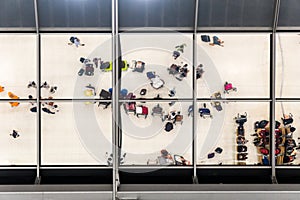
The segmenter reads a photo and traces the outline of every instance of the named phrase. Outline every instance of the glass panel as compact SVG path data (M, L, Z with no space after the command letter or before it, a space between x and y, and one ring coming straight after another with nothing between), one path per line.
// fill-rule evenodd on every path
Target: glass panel
M298 64L298 56L300 52L299 47L299 35L296 33L278 33L277 39L276 60L276 97L281 98L300 98L300 82L296 81L299 77L300 70Z
M27 102L22 102L16 107L12 107L12 103L6 102L2 102L0 105L0 115L1 125L0 130L1 134L0 145L0 161L1 165L37 165L36 156L37 149L36 142L36 118L36 114L31 112L30 111L31 104Z
M41 63L42 67L41 72L41 82L44 83L45 81L51 86L56 86L58 91L54 94L48 89L46 88L41 91L43 99L51 96L54 98L98 98L101 89L108 90L111 86L112 81L110 60L112 60L111 53L111 34L41 34ZM70 37L77 37L84 46L68 45ZM87 92L90 87L94 87L93 92Z
M184 164L191 164L192 158L192 117L188 117L188 109L191 103L183 102L178 102L170 104L165 102L139 102L129 101L122 104L121 108L122 144L122 154L127 153L123 164L128 165L172 165L176 164L179 165L181 164L174 161L180 162L182 156L187 160Z
M234 102L226 103L215 101L198 104L197 126L198 132L198 165L263 165L263 157L261 151L265 152L265 151L269 152L269 137L265 130L269 130L267 126L263 131L261 128L255 131L254 126L255 122L265 120L269 121L269 103L265 103L261 102L257 103L251 102ZM269 160L268 152L265 157L265 159Z
M300 15L299 10L300 6L300 2L296 0L286 0L280 2L280 8L278 26L300 26L299 19L300 21Z
M54 100L53 105L48 103L49 104L42 103L41 124L42 138L41 136L42 148L42 164L45 165L107 165L107 160L111 152L112 144L111 135L112 137L112 126L111 107L104 109L93 102L55 102ZM56 108L52 107L55 105L59 106Z
M0 27L35 27L34 5L34 0L1 0L0 3Z
M17 96L16 98L26 99L30 95L32 95L34 99L36 92L35 88L29 88L27 87L30 81L36 81L36 55L37 57L36 48L36 35L26 34L21 35L17 34L11 34L7 35L1 33L0 38L1 47L6 50L1 51L0 55L1 63L1 71L0 76L1 84L0 82L1 89L3 86L5 91L1 92L0 98L4 98L8 99L13 97L9 97L8 92L10 92Z
M180 98L192 98L192 34L121 34L120 38L121 42L122 59L128 63L129 63L129 70L122 70L122 79L121 88L134 93L139 98ZM174 90L175 94L170 96L170 90ZM146 90L145 94L140 93L142 89Z
M163 0L165 1L157 0L148 1L138 0L128 0L124 1L120 0L119 3L119 21L120 27L181 27L193 27L194 17L194 12L195 2L192 0Z
M254 34L210 33L205 33L201 34L198 34L198 39L197 56L199 69L201 63L204 71L203 76L197 80L198 88L197 95L200 99L204 97L208 98L215 92L220 91L223 97L230 98L245 98L249 97L264 98L269 97L270 79L270 43L269 34ZM211 42L203 42L207 40L206 36L208 36ZM225 88L225 82L230 84ZM219 43L218 39L225 42L223 43ZM214 47L209 44L215 43ZM247 43L247 46L243 43Z
M229 0L225 1L215 0L200 0L199 5L198 26L201 27L272 27L273 14L274 0L263 0L265 1L257 0Z
M277 160L277 165L300 165L300 159L295 155L298 153L300 136L297 130L297 125L299 117L298 112L299 114L299 108L300 102L276 102L276 120L281 124L276 133Z
M105 27L111 27L111 0L86 0L80 1L58 0L39 0L39 8L40 26L43 27Z

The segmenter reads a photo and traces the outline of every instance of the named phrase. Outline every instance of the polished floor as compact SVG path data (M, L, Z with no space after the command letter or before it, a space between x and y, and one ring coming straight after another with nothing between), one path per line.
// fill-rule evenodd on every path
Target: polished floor
M245 124L245 136L248 141L248 158L245 164L254 164L258 162L258 155L255 147L252 143L254 129L253 125L255 121L269 118L270 105L269 101L251 102L252 98L268 98L270 94L270 34L242 33L220 33L208 34L211 38L216 35L225 42L223 47L217 45L212 46L202 40L198 34L197 63L204 66L204 76L193 83L192 69L193 45L192 34L157 34L125 33L120 36L122 59L127 61L130 66L128 70L122 72L121 88L133 93L137 96L150 99L136 104L148 107L149 113L148 118L138 117L131 113L126 114L123 104L120 108L122 129L122 153L126 153L124 165L137 165L156 164L161 149L166 149L173 155L182 155L188 160L192 161L193 125L193 117L188 115L188 107L192 105L193 87L197 88L196 93L197 98L209 98L214 93L220 91L223 98L238 98L232 102L226 103L221 102L222 111L216 111L211 101L206 101L207 108L211 110L212 118L203 119L197 113L197 164L210 165L222 164L233 165L237 164L236 155L236 124L233 118L240 114L247 113L248 120ZM91 59L98 58L105 62L111 61L111 34L76 34L86 46L77 47L68 45L70 34L41 34L41 71L41 81L58 87L57 93L51 94L48 89L41 88L41 99L53 97L60 111L53 115L41 112L41 165L106 165L111 152L112 128L111 105L106 110L94 103L85 93L86 86L90 84L95 87L96 97L102 89L107 90L111 87L112 73L103 71L96 67L94 76L78 75L78 71L83 67L79 57ZM36 36L29 34L13 34L9 35L0 35L1 46L4 50L0 54L1 63L0 85L5 87L5 91L0 93L0 98L4 99L0 104L0 118L2 122L1 130L0 161L4 165L35 165L37 157L37 115L29 110L31 106L29 102L23 102L17 107L10 107L7 92L12 92L22 99L27 99L29 95L36 96L36 89L27 87L28 81L36 80L37 70L37 61ZM296 33L288 34L278 34L276 76L276 96L284 98L299 98L296 61L300 38ZM169 133L164 130L167 121L162 121L161 116L151 115L152 110L158 103L163 109L164 115L175 111L183 115L183 123L177 123ZM299 107L297 102L276 103L276 119L280 120L283 113L292 113L294 117L294 125L297 129ZM172 64L181 65L187 64L189 72L185 78L180 79L167 70ZM161 102L153 100L158 95L163 98L171 98L167 95L172 88L176 91L174 98L186 99L171 106L168 102ZM158 89L152 88L146 72L155 72L164 82L163 87ZM133 71L131 64L133 60L145 61L145 69L142 73ZM172 56L175 46L185 44L184 52L175 60ZM223 93L225 81L231 82L238 92ZM222 147L223 152L210 159L206 156L218 147ZM15 138L9 135L13 130L17 130L21 137ZM139 94L141 89L147 89L147 94L143 96ZM298 136L297 130L293 136L297 142ZM198 102L198 108L203 107L203 102ZM238 101L244 98L249 100Z

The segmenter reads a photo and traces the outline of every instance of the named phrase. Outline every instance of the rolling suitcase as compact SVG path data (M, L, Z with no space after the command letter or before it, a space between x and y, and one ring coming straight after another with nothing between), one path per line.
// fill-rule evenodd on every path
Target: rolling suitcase
M82 76L85 71L83 68L81 68L78 73L79 76Z
M201 35L201 40L204 42L210 42L210 37L207 35Z

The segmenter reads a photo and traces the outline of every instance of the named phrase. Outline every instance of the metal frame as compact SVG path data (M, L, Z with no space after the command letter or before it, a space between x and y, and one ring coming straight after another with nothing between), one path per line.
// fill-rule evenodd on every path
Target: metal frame
M35 28L0 28L0 32L36 32L37 66L37 85L41 85L40 34L41 31L48 32L88 32L110 32L112 35L112 45L113 67L112 75L113 75L113 100L102 100L95 98L94 101L99 102L112 102L112 116L114 120L112 125L113 146L112 144L114 158L112 167L94 166L41 166L41 120L40 103L49 101L40 99L40 89L38 89L36 94L37 110L37 153L36 151L37 162L36 166L2 167L0 169L36 169L37 176L35 183L39 184L41 180L40 174L40 170L55 169L112 169L113 173L113 198L116 200L120 185L119 172L120 169L134 169L155 168L159 169L163 167L139 166L119 166L120 140L122 132L120 128L121 124L119 119L120 113L120 109L119 104L125 101L119 99L120 80L119 65L118 60L120 56L119 32L128 31L128 27L119 28L118 17L118 0L112 0L112 28L93 27L77 28L40 28L39 23L38 0L34 0L35 22ZM271 132L274 133L275 127L275 106L276 102L300 102L300 98L276 98L275 94L276 50L276 35L278 31L300 31L299 27L277 27L280 7L280 0L275 0L274 15L272 27L198 27L198 11L199 0L195 0L196 4L194 12L195 16L194 27L172 27L178 31L192 33L193 35L193 86L194 90L192 98L165 99L155 100L157 99L136 100L134 101L161 102L170 102L170 100L178 102L193 102L194 108L194 116L197 115L197 103L211 101L221 101L208 98L197 98L196 92L197 88L195 73L195 69L197 64L197 34L199 31L204 32L263 32L272 33L271 38L271 43L270 90L270 98L235 98L221 99L225 102L263 102L270 103L270 112ZM271 166L201 166L197 165L197 120L193 117L193 166L181 167L169 166L168 169L193 169L194 183L198 183L197 176L197 170L206 169L251 169L255 168L260 169L271 169L271 177L273 183L277 183L276 174L276 169L291 169L291 166L276 166L274 153L275 145L275 139L271 133ZM88 99L56 99L50 101L66 102L74 101L75 102L83 102ZM16 101L27 102L33 100L23 99L14 100L8 99L0 99L0 102ZM150 27L146 32L165 32L156 27ZM292 166L292 168L299 169L298 167Z
M272 183L276 184L277 183L278 183L276 176L276 172L275 147L275 139L274 135L275 131L275 120L276 122L275 115L276 94L275 92L276 76L276 34L278 22L279 13L280 5L280 0L276 0L275 2L274 11L274 15L272 31L272 37L271 42L272 40L271 59L272 57L271 64L271 71L270 69L271 76L271 80L270 78L271 84L271 105L271 111L270 116L271 118L270 123L271 131L269 131L273 134L270 134L271 150L270 154L272 170L271 171L271 175Z
M40 184L41 180L40 172L41 158L41 125L40 127L41 121L41 116L40 109L41 111L40 101L40 97L41 91L39 86L41 85L41 80L40 82L41 75L40 71L41 67L40 62L40 41L39 24L38 5L38 0L34 0L35 21L36 27L36 40L37 60L37 75L36 79L38 88L37 88L36 92L37 104L37 129L37 154L37 168L35 184Z

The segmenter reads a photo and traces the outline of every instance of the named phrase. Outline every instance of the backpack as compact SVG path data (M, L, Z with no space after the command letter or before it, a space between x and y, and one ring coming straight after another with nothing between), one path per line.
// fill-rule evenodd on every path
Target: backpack
M165 130L166 132L170 132L173 128L173 123L169 122L167 122L165 126Z

